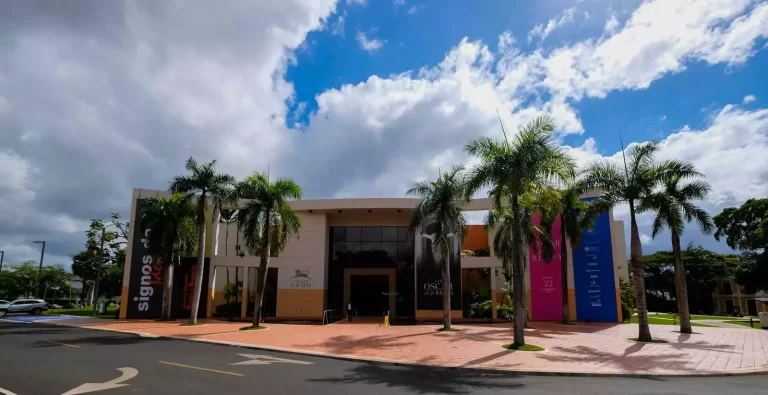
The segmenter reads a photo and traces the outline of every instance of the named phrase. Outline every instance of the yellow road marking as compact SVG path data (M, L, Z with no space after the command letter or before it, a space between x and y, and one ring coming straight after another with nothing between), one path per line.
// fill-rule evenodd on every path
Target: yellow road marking
M216 373L229 375L236 376L243 376L243 374L231 372L212 369L181 364L164 361L158 361L158 363L175 366L205 371Z
M44 341L46 342L59 345L75 348L79 348L81 346L75 345L67 344L54 341L50 341L46 340Z

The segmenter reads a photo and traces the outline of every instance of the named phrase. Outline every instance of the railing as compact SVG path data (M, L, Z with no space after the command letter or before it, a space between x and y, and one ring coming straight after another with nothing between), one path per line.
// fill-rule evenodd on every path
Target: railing
M327 309L329 310L324 310L323 315L322 325L327 325L340 321L344 319L344 315L342 310L340 309ZM334 311L339 311L340 313L338 316L334 317Z

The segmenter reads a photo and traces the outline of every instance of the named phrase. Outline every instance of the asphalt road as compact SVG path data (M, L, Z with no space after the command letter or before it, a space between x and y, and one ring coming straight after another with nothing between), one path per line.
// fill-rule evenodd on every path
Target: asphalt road
M768 376L717 377L709 378L609 378L534 376L477 373L459 370L401 367L343 361L292 354L268 352L241 348L164 339L154 339L125 334L43 324L12 323L0 320L0 394L33 395L61 395L76 388L95 389L90 383L112 382L124 386L87 393L110 395L125 394L158 394L167 395L259 393L264 394L456 394L716 394L768 394ZM239 354L249 354L261 357L247 357ZM118 383L121 377L129 379ZM232 365L247 361L252 363Z

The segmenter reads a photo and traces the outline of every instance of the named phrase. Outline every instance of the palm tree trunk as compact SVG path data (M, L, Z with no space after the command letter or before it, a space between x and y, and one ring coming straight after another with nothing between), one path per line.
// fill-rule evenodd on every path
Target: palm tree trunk
M631 262L633 273L633 277L635 288L636 306L637 310L639 327L638 340L645 342L652 342L652 337L650 331L648 320L648 314L646 300L646 294L644 280L644 270L642 252L642 247L639 235L635 212L634 201L629 200L630 207L631 225Z
M682 260L681 253L680 239L679 234L673 231L672 234L672 245L675 268L675 275L676 291L678 303L678 309L680 321L680 333L691 334L692 332L691 322L688 302L687 289L687 284L684 264Z
M212 222L212 227L214 232L213 237L213 255L218 255L219 236L220 232L220 227L221 211L217 203L214 207Z
M514 222L513 236L512 245L514 249L512 255L513 277L514 311L514 337L513 344L518 347L525 344L524 334L524 330L527 314L524 301L525 296L524 293L523 263L521 260L520 247L521 249L521 233L520 224L519 205L517 196L513 196L512 201L512 206Z
M171 311L170 300L172 291L173 273L173 257L171 253L168 258L164 263L164 270L162 302L161 320L170 320Z
M195 286L193 300L192 309L189 323L193 325L197 324L197 320L202 287L203 277L205 267L205 250L206 228L206 195L204 191L199 198L198 207L199 207L198 218L198 225L199 229L198 246L197 269Z
M229 224L230 224L229 220L227 220L226 225L227 225L225 231L225 255L228 255L228 242Z
M446 254L443 260L442 281L443 304L444 326L444 330L450 330L451 326L451 294L450 290L451 286L450 281L450 254Z
M269 233L270 227L270 215L269 210L266 210L262 241L263 245L260 260L260 264L257 271L256 290L254 301L254 310L253 327L259 327L262 321L262 304L267 272L269 263L270 251Z
M566 240L567 235L566 232L565 223L563 219L563 215L561 215L560 220L561 251L561 271L562 293L562 324L569 324L568 286L568 260Z

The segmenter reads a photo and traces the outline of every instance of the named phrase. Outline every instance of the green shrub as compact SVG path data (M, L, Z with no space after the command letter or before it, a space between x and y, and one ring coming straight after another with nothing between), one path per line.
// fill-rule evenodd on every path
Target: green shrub
M231 302L233 303L228 303L217 305L215 308L214 316L222 318L239 318L241 314L241 309L242 303L238 302Z
M490 247L481 247L483 248L479 248L474 251L474 256L481 257L489 257L490 255Z
M469 317L474 318L492 318L492 308L490 299L482 302L474 303L471 305L469 310L470 314Z
M513 319L514 312L513 305L511 298L508 294L505 303L497 306L497 318L507 320Z

